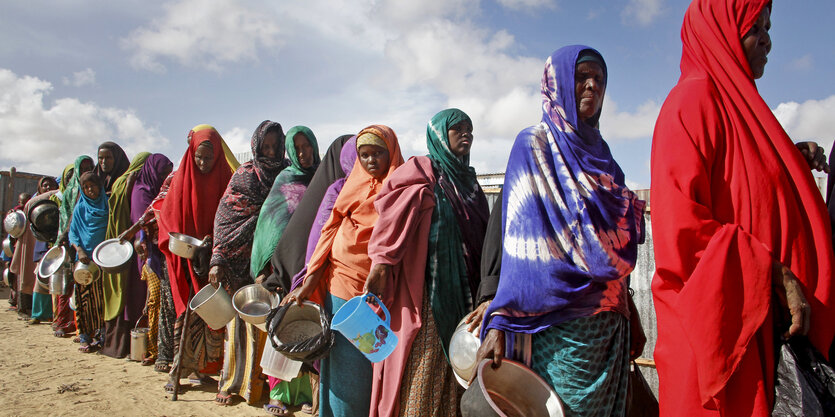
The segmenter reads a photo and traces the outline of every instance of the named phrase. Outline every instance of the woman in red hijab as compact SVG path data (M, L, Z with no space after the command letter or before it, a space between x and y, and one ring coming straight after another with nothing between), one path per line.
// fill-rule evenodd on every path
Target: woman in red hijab
M190 315L189 323L183 323L189 297L190 287L194 294L208 283L208 257L199 265L193 265L192 261L172 254L168 248L169 232L177 232L201 239L212 236L215 214L220 200L232 176L233 170L224 157L223 140L217 131L210 125L199 125L189 132L189 148L181 160L165 199L161 201L161 210L158 217L159 235L158 241L160 249L165 256L177 318L174 331L175 349L175 358L179 357L182 375L197 374L211 363L220 362L222 355L223 331L213 331L195 314ZM178 346L181 331L187 331L185 346ZM173 390L174 375L170 376L166 391ZM182 354L176 355L177 349L182 349ZM206 247L211 248L210 242Z
M652 286L658 322L658 338L654 354L660 381L659 396L662 415L726 415L731 416L770 415L774 400L775 338L806 334L819 351L827 353L835 331L835 294L832 289L833 255L831 232L826 207L809 171L810 167L827 170L823 154L813 143L794 145L758 92L755 80L762 76L771 44L769 35L771 2L764 0L694 0L685 14L682 33L681 77L662 108L655 129L652 148L652 216L656 269Z

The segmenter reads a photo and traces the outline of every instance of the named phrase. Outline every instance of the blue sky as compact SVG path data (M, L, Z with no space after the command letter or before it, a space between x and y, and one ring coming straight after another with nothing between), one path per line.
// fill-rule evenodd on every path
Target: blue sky
M162 152L179 162L186 147L185 136L192 126L202 123L214 124L235 151L246 151L252 131L264 118L280 122L286 129L299 123L313 128L324 150L337 135L356 132L370 123L388 124L398 133L405 156L425 153L425 125L435 112L454 105L471 115L474 121L473 164L480 173L503 172L510 146L518 131L540 120L539 82L546 56L563 45L582 43L598 48L607 60L610 78L600 127L633 187L648 188L650 138L659 107L679 76L680 26L688 1L642 0L612 1L521 0L319 0L270 2L265 0L96 1L0 1L0 170L13 165L22 170L56 174L79 153L93 154L101 141L116 140L132 155L140 151ZM831 149L835 127L835 24L835 1L776 2L772 16L772 49L764 78L757 82L762 94L795 141L813 139Z

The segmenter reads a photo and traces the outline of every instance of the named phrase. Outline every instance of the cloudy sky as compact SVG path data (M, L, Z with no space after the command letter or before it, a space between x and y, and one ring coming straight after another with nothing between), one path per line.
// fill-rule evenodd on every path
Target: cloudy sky
M539 82L546 57L563 45L582 43L597 47L606 58L610 74L601 128L633 187L648 188L650 138L659 107L679 76L680 26L688 1L661 0L583 1L553 0L270 0L84 1L0 0L0 164L0 168L57 174L80 153L93 155L101 141L116 140L131 156L140 151L162 152L179 162L186 147L186 136L192 125L214 124L235 151L247 151L252 130L264 119L279 121L286 129L299 123L311 127L326 150L331 140L344 133L354 133L371 123L389 124L397 133L406 156L425 153L425 125L434 113L448 107L460 107L475 120L473 163L479 173L504 172L509 147L519 130L540 120ZM835 130L835 29L835 2L828 0L777 1L772 16L772 48L765 77L758 82L762 94L795 141L814 139L831 149Z

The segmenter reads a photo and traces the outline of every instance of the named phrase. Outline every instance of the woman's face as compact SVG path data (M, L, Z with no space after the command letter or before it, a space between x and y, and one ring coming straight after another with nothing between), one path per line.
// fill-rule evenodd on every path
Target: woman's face
M114 168L115 158L111 150L106 148L103 148L98 151L98 162L102 169L105 174L109 174Z
M207 174L211 171L215 161L213 147L209 142L203 142L196 148L194 156L194 161L200 173Z
M84 159L79 166L80 171L78 174L79 177L83 174L87 172L91 171L94 169L94 165L92 159Z
M100 188L98 184L92 181L86 181L82 183L82 191L89 199L94 200L98 198L100 193Z
M577 108L577 114L581 121L585 121L594 116L601 109L605 92L605 73L601 65L596 62L586 61L577 65L575 71L575 96Z
M57 189L54 182L52 181L43 181L39 184L38 189L38 193L41 194L45 193L52 190Z
M300 165L305 169L312 167L314 162L313 149L307 137L302 133L296 133L293 138L295 151Z
M742 38L742 46L754 78L758 79L762 77L764 73L764 68L767 62L767 56L772 47L769 31L771 27L770 15L770 11L769 7L764 7L759 17L752 27Z
M271 131L265 134L259 150L261 155L269 159L275 159L279 156L278 154L280 151L279 146L280 140L278 132L274 131Z
M63 177L63 182L64 186L66 186L72 178L74 174L74 168L69 168L71 169L68 169L66 174L64 178Z
M384 177L388 171L390 163L390 157L387 149L374 145L363 145L358 148L358 158L363 169L376 179L380 179Z
M471 121L467 120L463 120L449 128L448 132L449 144L450 150L458 157L462 157L469 154L473 140L473 127Z

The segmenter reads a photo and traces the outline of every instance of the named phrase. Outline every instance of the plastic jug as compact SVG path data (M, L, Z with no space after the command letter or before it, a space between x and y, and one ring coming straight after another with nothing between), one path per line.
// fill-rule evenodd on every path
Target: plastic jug
M394 350L398 342L398 338L390 328L390 314L387 308L375 294L364 294L348 300L335 314L330 326L342 334L372 362L380 362L390 355ZM375 299L385 315L385 320L381 319L369 304L369 299Z

